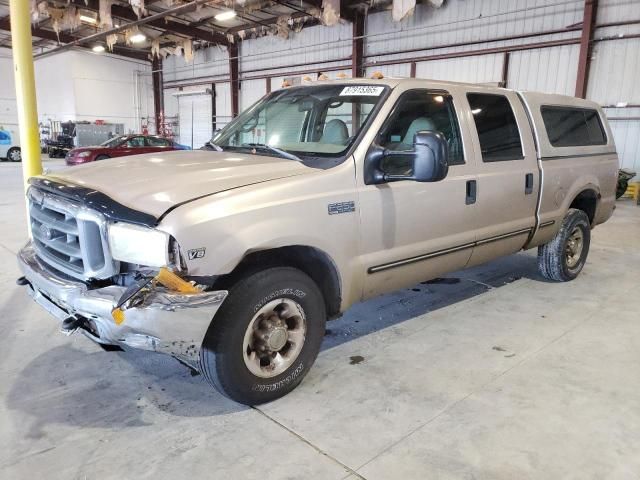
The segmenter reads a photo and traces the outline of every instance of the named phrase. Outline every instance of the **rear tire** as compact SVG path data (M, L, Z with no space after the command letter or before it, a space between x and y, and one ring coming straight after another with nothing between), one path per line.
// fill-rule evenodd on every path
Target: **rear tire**
M16 162L21 162L21 149L17 147L13 147L8 150L7 154L7 158L9 161Z
M569 281L575 279L584 267L590 246L590 235L591 229L589 219L584 210L570 209L564 219L560 229L554 238L546 244L538 247L538 267L541 274L547 279L557 281Z
M326 316L324 299L318 287L310 277L295 268L285 267L276 267L250 274L231 287L227 298L212 321L201 348L199 369L208 382L224 395L237 402L248 405L256 405L277 399L292 391L303 379L316 359L324 336Z

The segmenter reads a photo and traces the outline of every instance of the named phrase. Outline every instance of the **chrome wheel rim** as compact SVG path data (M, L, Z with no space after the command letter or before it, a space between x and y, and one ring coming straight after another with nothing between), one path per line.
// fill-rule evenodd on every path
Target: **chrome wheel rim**
M18 150L14 150L10 152L9 158L10 160L16 162L20 161L21 159L21 152Z
M580 260L583 248L584 242L584 238L582 230L580 227L576 226L570 235L567 241L565 253L567 266L570 268L574 268L578 264Z
M246 366L251 373L260 378L268 378L276 376L284 372L294 363L301 351L304 344L306 333L306 321L303 308L291 299L281 298L269 302L256 312L249 324L244 336L243 349L243 357Z

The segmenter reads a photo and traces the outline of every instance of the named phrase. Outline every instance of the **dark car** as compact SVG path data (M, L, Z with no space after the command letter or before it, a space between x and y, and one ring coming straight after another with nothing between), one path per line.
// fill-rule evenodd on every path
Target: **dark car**
M111 139L98 146L83 147L79 147L69 151L65 158L67 165L76 165L109 158L148 153L190 149L190 147L179 144L171 140L159 136L137 135L123 135Z

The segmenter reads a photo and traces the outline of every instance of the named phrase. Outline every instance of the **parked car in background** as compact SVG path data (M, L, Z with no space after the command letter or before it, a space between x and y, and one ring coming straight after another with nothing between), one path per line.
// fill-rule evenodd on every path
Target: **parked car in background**
M16 131L5 130L4 128L0 126L0 159L6 159L10 161L19 162L21 161L21 150L19 144L19 139Z
M189 150L190 147L179 144L171 140L159 136L137 135L125 135L115 137L98 146L82 147L76 148L69 151L65 158L67 165L76 165L110 158L149 153L162 152L176 150Z

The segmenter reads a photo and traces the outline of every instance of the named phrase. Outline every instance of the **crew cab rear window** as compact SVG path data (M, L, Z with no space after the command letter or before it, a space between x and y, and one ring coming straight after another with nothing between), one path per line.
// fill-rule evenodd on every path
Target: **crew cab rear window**
M469 93L467 95L479 137L483 162L490 162L523 159L521 140L515 116L508 99L504 95Z
M541 106L541 112L546 131L550 142L552 146L557 147L603 145L607 143L606 135L597 111L594 109L558 106Z

